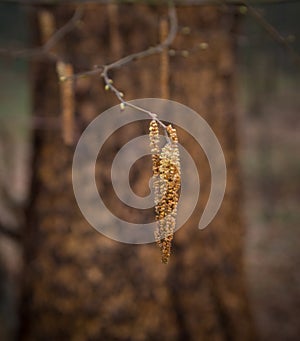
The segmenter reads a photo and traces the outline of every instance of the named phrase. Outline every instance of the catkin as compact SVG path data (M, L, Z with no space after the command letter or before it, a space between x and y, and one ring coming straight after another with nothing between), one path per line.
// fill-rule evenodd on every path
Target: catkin
M157 205L159 200L159 192L160 184L159 173L160 159L159 152L160 154L159 143L159 130L157 122L153 119L150 123L149 131L150 145L152 157L153 182L154 196L155 205Z
M177 208L179 196L178 192L180 188L181 177L180 168L180 163L178 145L178 141L176 129L169 125L167 129L169 140L164 147L160 151L159 144L159 129L156 121L152 120L150 124L149 134L151 151L152 155L153 180L155 208L155 212L157 223L157 228L155 231L155 239L161 250L161 258L163 263L167 263L171 253L171 246L175 229L176 222Z

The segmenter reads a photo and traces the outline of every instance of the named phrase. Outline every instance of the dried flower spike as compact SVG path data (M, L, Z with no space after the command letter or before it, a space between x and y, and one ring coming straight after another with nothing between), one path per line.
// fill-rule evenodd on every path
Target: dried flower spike
M163 263L167 263L171 253L171 245L175 229L176 222L177 208L179 196L178 192L180 188L181 176L177 134L176 129L169 125L166 129L171 140L160 150L158 145L159 141L159 134L157 122L153 120L150 124L149 134L152 157L152 164L154 180L153 183L155 199L155 209L157 224L157 228L155 232L155 238L161 250Z
M160 153L159 144L159 130L157 122L153 119L150 123L149 129L150 149L151 147L152 161L153 179L154 197L155 205L158 203L159 199L159 190L160 184L159 174L160 160L159 151Z

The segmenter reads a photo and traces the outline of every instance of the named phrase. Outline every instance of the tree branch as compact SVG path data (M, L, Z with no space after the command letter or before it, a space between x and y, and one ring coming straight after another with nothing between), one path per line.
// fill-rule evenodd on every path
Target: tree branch
M79 5L76 9L73 15L69 21L66 24L56 31L44 45L43 48L46 51L48 51L53 47L68 33L74 29L82 17L83 13L83 6Z
M9 55L13 57L32 58L36 58L47 57L51 60L56 61L61 58L57 57L55 53L49 51L62 39L65 35L74 29L81 18L83 13L83 8L80 4L76 9L73 15L70 20L53 34L45 44L40 47L34 48L25 49L17 50L12 49L12 50L8 49L0 48L0 54L5 55Z
M300 63L300 57L295 50L289 41L284 37L281 34L272 24L265 19L261 13L249 4L249 1L245 0L241 0L241 2L248 10L250 14L258 23L270 36L273 40L277 42L284 47L285 47L292 57L297 63Z
M107 65L97 66L92 70L87 71L79 73L73 75L72 78L79 78L99 74L100 71L103 74L107 74L109 70L115 69L125 65L133 61L137 60L153 55L157 54L163 51L163 50L171 45L177 33L178 25L176 12L175 8L172 4L169 8L169 13L170 28L169 33L166 39L161 43L153 47L151 47L143 51L131 54L112 63Z
M108 73L110 70L118 68L131 62L140 59L156 54L160 53L171 45L174 40L176 36L178 27L177 16L175 8L172 2L170 3L168 12L169 16L170 26L169 32L165 40L157 45L149 48L143 51L129 55L114 62L110 64L104 65L92 71L97 74L101 69L102 71L101 75L104 80L106 90L111 90L116 96L121 103L120 106L123 111L126 106L130 107L147 114L153 119L157 121L161 126L164 130L166 138L169 140L166 125L158 119L157 114L144 109L124 100L124 95L113 84L112 80L109 78Z

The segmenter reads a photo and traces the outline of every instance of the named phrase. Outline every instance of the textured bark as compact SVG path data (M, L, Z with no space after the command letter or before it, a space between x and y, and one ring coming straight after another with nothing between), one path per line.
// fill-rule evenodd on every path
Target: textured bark
M219 139L226 157L228 174L226 194L220 211L210 226L204 231L197 230L198 220L206 202L210 187L210 172L204 154L188 135L180 131L179 137L201 168L201 196L195 212L186 225L176 233L171 261L167 266L160 263L159 249L154 245L124 245L108 239L91 228L81 215L74 198L71 180L71 168L74 149L63 145L60 130L49 129L36 132L33 186L25 242L24 294L22 304L22 326L20 334L24 340L255 340L245 288L242 257L244 225L241 216L241 192L237 155L236 122L234 107L234 73L235 69L234 42L235 16L229 11L223 13L219 7L179 8L179 21L181 26L191 26L191 34L178 36L174 45L178 49L189 48L204 41L209 43L209 49L191 54L188 58L175 57L170 60L170 98L193 108L209 122ZM155 44L159 36L159 13L165 14L164 10L145 6L122 6L113 11L104 6L88 5L81 30L68 35L65 46L60 45L60 51L65 51L65 58L81 69L110 61L118 56L141 50ZM159 97L158 74L152 70L159 69L159 55L131 64L114 72L113 77L119 88L125 91L127 100L142 97ZM96 171L97 182L107 203L124 216L134 220L143 218L141 213L125 209L117 202L110 185L110 165L115 153L126 141L146 131L147 123L127 127L118 132L108 141ZM98 114L117 102L112 94L104 92L102 82L97 78L80 80L76 86L78 133ZM54 67L44 64L39 65L35 80L35 112L46 116L59 115L58 88ZM146 191L148 178L139 169L138 164L133 176L133 185L140 194ZM71 13L70 7L59 7L54 11L58 24L63 23ZM149 157L149 173L151 168Z

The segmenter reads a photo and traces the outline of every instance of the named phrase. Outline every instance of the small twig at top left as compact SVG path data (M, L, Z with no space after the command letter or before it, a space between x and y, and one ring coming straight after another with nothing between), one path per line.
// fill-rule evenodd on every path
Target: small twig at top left
M40 47L23 49L18 50L6 48L0 48L0 55L8 55L13 57L30 58L39 58L43 57L43 58L47 57L51 60L56 61L60 59L54 52L51 52L51 49L68 33L74 29L82 17L83 13L83 5L78 5L73 15L69 21L51 35L49 39Z

